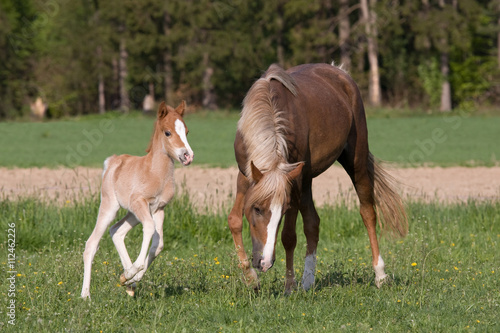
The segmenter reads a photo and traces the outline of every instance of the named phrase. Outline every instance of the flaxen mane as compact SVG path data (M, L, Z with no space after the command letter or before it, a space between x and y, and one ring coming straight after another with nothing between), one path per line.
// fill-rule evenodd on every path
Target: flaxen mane
M251 160L261 172L268 173L264 180L257 185L263 188L258 192L260 198L265 198L275 193L275 201L280 200L286 192L288 181L285 175L297 165L288 163L288 151L286 137L288 123L273 101L277 92L271 89L271 80L276 80L283 84L294 96L297 94L294 79L280 67L276 65L272 65L263 77L256 81L247 94L243 102L243 107L238 125L238 129L243 138L248 156L248 161L245 171L246 176L251 179L252 175L250 164Z

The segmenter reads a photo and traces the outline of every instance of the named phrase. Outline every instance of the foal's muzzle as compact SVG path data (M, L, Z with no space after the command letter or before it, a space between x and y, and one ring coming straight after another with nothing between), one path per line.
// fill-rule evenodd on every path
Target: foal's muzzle
M191 152L186 149L182 149L179 154L178 157L179 161L185 166L190 165L192 162L194 158L194 153Z

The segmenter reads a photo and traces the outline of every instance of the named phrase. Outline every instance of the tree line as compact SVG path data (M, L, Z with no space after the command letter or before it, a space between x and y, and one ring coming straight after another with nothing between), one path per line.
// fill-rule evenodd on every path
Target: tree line
M374 106L415 107L447 111L456 108L473 109L482 105L495 106L500 105L500 0L282 0L183 0L171 1L149 0L0 0L0 118L13 118L29 113L29 107L39 96L48 106L48 115L53 117L104 112L118 109L126 112L132 108L142 108L146 97L150 100L164 100L173 105L185 98L190 105L208 109L239 107L247 90L270 64L277 63L286 68L304 63L323 62L342 64L358 83L367 104Z

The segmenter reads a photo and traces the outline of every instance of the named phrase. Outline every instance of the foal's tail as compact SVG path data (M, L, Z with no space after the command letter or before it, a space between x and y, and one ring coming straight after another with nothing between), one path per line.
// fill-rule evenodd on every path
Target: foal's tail
M405 237L408 232L408 221L403 202L400 196L396 191L397 180L389 174L382 168L380 164L371 153L369 153L368 166L368 171L374 183L374 199L378 217L379 225L383 233L388 231L393 236Z

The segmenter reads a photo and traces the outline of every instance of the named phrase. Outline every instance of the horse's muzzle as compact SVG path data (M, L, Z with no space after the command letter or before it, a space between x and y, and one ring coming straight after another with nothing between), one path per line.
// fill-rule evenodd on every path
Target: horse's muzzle
M181 153L179 154L178 158L181 163L185 166L187 166L191 164L194 158L194 153L190 153L187 149L183 149Z
M254 256L252 262L253 267L257 269L262 272L266 272L268 270L272 267L274 263L274 259L268 262L266 262L259 256Z

